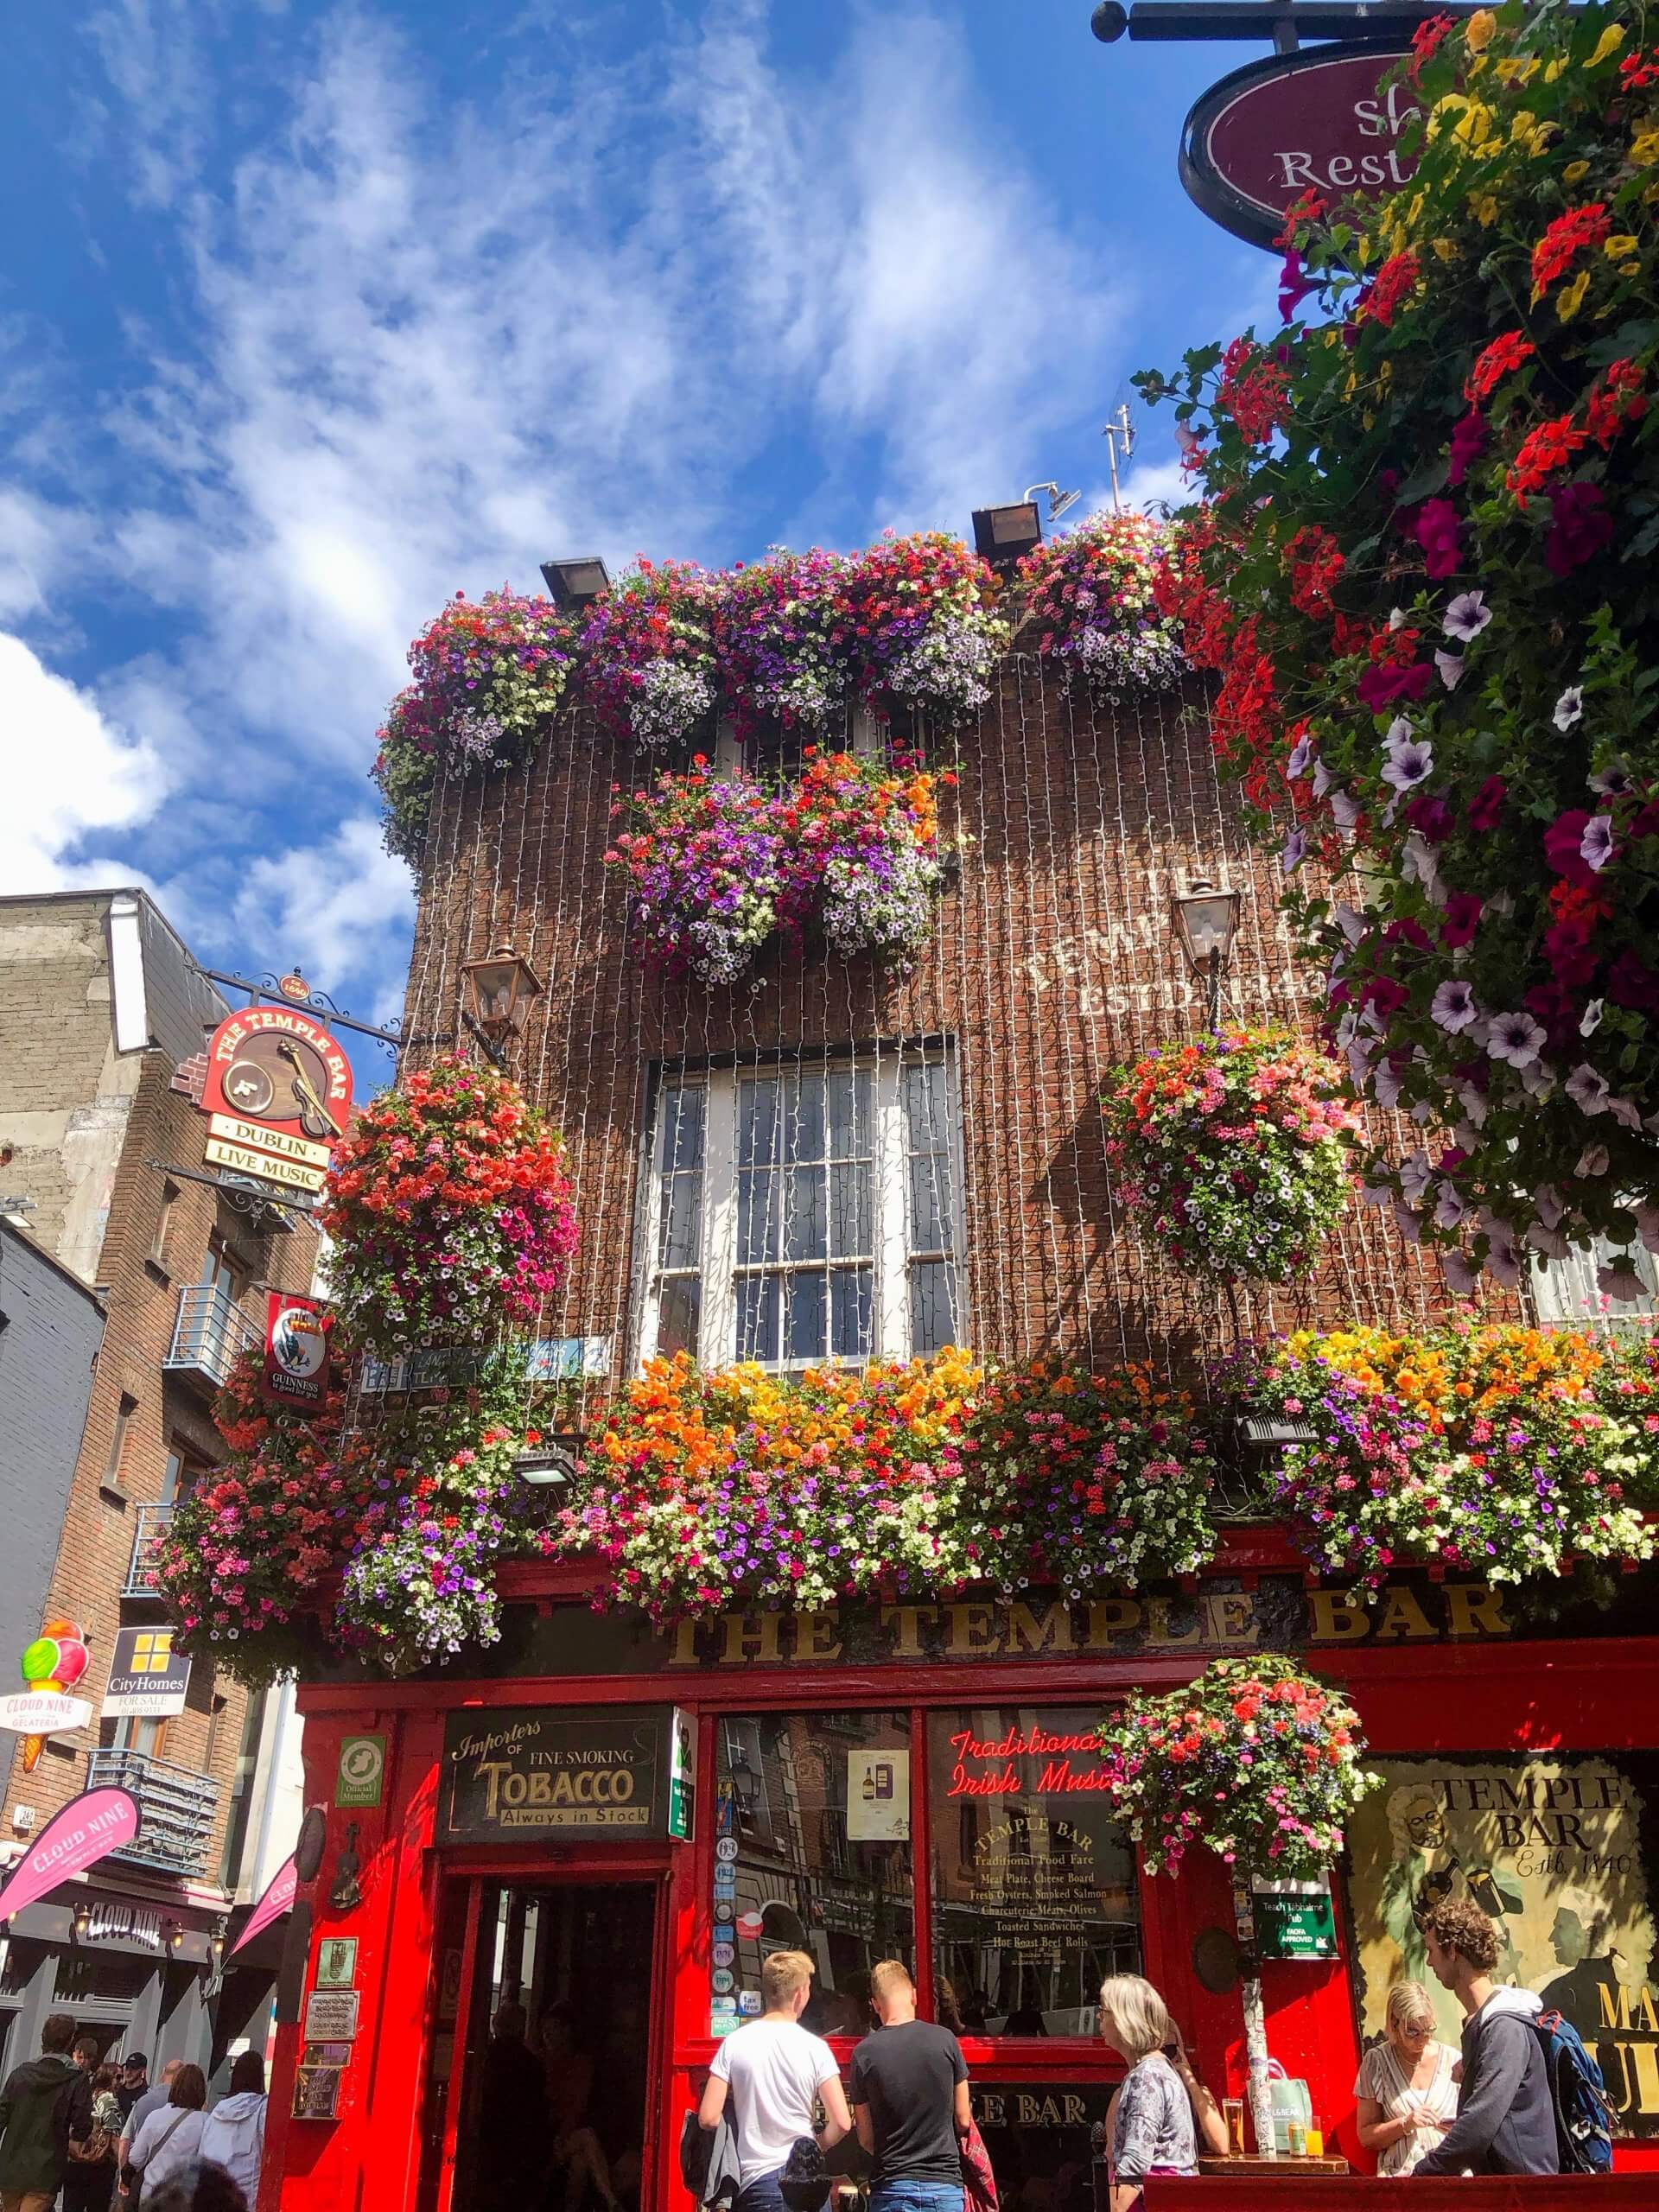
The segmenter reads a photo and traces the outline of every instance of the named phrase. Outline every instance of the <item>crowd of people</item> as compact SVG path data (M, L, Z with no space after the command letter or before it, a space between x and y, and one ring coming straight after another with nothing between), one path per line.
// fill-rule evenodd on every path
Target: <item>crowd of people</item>
M824 2158L852 2133L871 2161L870 2212L982 2212L996 2196L970 2106L968 2070L957 2033L917 2017L915 1986L904 1964L887 1960L870 1970L868 1999L875 2024L854 2051L849 2096L830 2045L800 2024L810 1997L814 1961L803 1951L777 1951L761 1967L763 2012L721 2042L695 2121L682 2144L682 2172L702 2208L729 2204L734 2212L817 2212L830 2191ZM1540 2024L1541 1998L1495 1980L1500 1949L1495 1924L1470 1901L1454 1898L1427 1913L1423 1929L1427 1965L1465 2015L1460 2050L1440 2041L1432 1998L1421 1982L1402 1980L1389 1994L1384 2036L1365 2053L1355 2088L1359 2139L1383 2175L1554 2174L1561 2171L1560 2116ZM1103 2124L1110 2212L1141 2212L1149 2177L1197 2175L1200 2153L1226 2155L1230 2136L1223 2108L1197 2073L1162 1997L1139 1974L1109 1975L1098 1993L1098 2033L1126 2064Z
M14 2068L0 2088L0 2212L248 2212L257 2191L263 2152L266 2102L263 2061L250 2050L233 2060L228 2093L209 2111L206 2075L200 2067L168 2059L152 2085L144 2052L130 2053L118 2064L105 2063L101 2038L77 2032L69 2014L48 2016L42 2028L41 2055Z

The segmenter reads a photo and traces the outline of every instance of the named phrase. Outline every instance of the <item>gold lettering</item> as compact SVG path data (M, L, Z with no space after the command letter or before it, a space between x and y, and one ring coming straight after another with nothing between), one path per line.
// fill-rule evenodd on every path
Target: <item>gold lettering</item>
M1036 1653L1050 1650L1071 1651L1076 1649L1068 1604L1062 1599L1048 1605L1040 1626L1030 1605L1019 1600L1009 1608L1009 1624L1014 1648Z
M947 1655L953 1657L996 1650L1001 1639L995 1633L994 1609L988 1605L975 1603L952 1604L944 1609L948 1618Z
M1484 1584L1446 1584L1445 1588L1449 1633L1453 1639L1486 1635L1505 1637L1511 1633L1511 1624L1503 1611L1498 1593Z
M783 1616L774 1611L758 1615L728 1614L722 1616L723 1637L719 1661L721 1665L738 1665L751 1661L774 1665L780 1662L779 1635Z
M510 1762L505 1761L482 1762L475 1771L486 1778L486 1819L493 1820L497 1816L499 1796L499 1778L510 1771Z
M837 1616L832 1612L814 1611L801 1617L797 1628L797 1657L830 1661L839 1658L843 1651Z
M1371 1623L1360 1602L1342 1592L1313 1590L1308 1593L1311 1619L1310 1642L1344 1642L1361 1639L1370 1633Z
M897 1629L898 1634L893 1656L914 1660L925 1656L919 1639L919 1624L924 1621L936 1627L940 1609L934 1605L883 1605L879 1615L883 1629Z
M696 1646L696 1622L685 1618L677 1624L673 1649L669 1663L676 1667L696 1666L699 1662Z
M1203 1599L1206 1641L1217 1645L1255 1646L1259 1641L1260 1629L1254 1594L1245 1592L1224 1592L1206 1594Z
M1158 1646L1178 1648L1195 1644L1200 1640L1201 1628L1196 1618L1190 1629L1179 1635L1172 1630L1169 1619L1171 1600L1164 1597L1153 1597L1147 1599L1147 1610L1148 1640Z
M1141 1603L1130 1598L1090 1601L1085 1644L1090 1650L1109 1649L1115 1637L1129 1637L1140 1630L1143 1616Z
M551 1776L543 1770L537 1770L530 1776L529 1802L537 1805L546 1805L551 1802Z
M1388 1586L1381 1616L1376 1624L1375 1632L1377 1641L1390 1640L1402 1635L1408 1640L1434 1640L1436 1631L1409 1586Z
M1633 2066L1635 2079L1635 2100L1637 2109L1645 2114L1659 2111L1659 2046L1645 2042L1620 2046L1627 2055L1627 2074Z

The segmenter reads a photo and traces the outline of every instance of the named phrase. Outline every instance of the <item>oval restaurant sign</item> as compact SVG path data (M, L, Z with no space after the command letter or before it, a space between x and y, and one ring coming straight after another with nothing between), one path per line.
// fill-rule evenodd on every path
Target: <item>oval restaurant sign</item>
M346 1053L331 1034L307 1015L288 1006L255 1005L230 1014L216 1029L207 1050L207 1071L201 1105L211 1119L206 1158L215 1164L298 1190L315 1192L322 1188L333 1145L346 1134L352 1103L353 1076Z
M1272 247L1294 201L1311 191L1336 200L1354 192L1388 193L1408 182L1416 157L1402 153L1399 138L1419 112L1407 86L1382 82L1404 58L1402 50L1348 45L1314 48L1248 65L1212 86L1192 107L1184 128L1180 160L1182 182L1198 207L1234 234L1255 244Z

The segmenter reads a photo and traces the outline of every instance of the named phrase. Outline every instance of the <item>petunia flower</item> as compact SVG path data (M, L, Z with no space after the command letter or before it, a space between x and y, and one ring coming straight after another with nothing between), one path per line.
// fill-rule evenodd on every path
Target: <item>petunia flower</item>
M1615 842L1611 817L1599 813L1588 818L1579 849L1581 856L1591 869L1599 872L1612 858Z
M1351 794L1344 791L1332 791L1328 803L1337 827L1341 831L1351 831L1357 825L1363 809L1360 802Z
M1426 742L1415 740L1401 743L1390 742L1386 762L1382 771L1382 779L1402 793L1415 788L1433 771L1433 754L1432 747Z
M1305 860L1307 849L1307 839L1305 832L1296 828L1287 838L1280 855L1282 872L1287 875L1300 867Z
M1597 1270L1597 1286L1605 1296L1621 1303L1634 1302L1649 1295L1649 1287L1643 1280L1630 1255L1624 1255Z
M1601 796L1621 797L1630 790L1632 780L1631 772L1627 764L1621 760L1613 760L1604 767L1592 772L1587 779L1589 788Z
M1531 1065L1536 1059L1546 1040L1547 1033L1529 1014L1519 1011L1494 1014L1487 1046L1488 1055L1494 1060L1506 1063L1519 1070Z
M1448 603L1443 622L1444 632L1467 644L1478 636L1493 619L1493 611L1486 606L1483 589L1474 589L1457 595Z
M1472 1294L1482 1271L1480 1265L1461 1249L1455 1249L1444 1253L1442 1259L1442 1267L1448 1286L1455 1295L1465 1298Z
M1433 1213L1435 1225L1445 1232L1460 1225L1465 1211L1465 1203L1450 1180L1443 1180L1439 1186Z
M1592 1179L1605 1174L1611 1163L1611 1155L1607 1147L1599 1143L1585 1147L1573 1171L1576 1178Z
M1569 1076L1565 1085L1566 1093L1586 1116L1593 1116L1605 1111L1611 1087L1605 1077L1586 1063L1580 1063Z
M1434 665L1447 691L1455 690L1465 671L1464 656L1437 648L1433 654Z
M1402 1192L1409 1205L1418 1205L1427 1194L1433 1178L1433 1172L1427 1151L1420 1147L1407 1156L1400 1169L1400 1184Z
M1645 1248L1651 1252L1659 1252L1659 1205L1640 1201L1633 1209L1639 1236Z
M1454 977L1441 983L1435 991L1431 1007L1431 1015L1436 1025L1451 1034L1457 1034L1471 1027L1479 1017L1479 1009L1471 985L1465 978Z
M1564 732L1574 725L1581 717L1583 710L1583 691L1581 687L1574 686L1565 690L1555 702L1552 719L1558 731Z
M1310 735L1304 734L1294 747L1287 763L1287 776L1294 780L1306 774L1314 758L1313 741Z
M1579 1034L1587 1039L1599 1027L1603 1017L1605 1001L1602 997L1587 1001L1579 1024Z
M1332 918L1351 949L1357 947L1367 933L1368 925L1364 915L1349 902L1342 901L1337 905Z

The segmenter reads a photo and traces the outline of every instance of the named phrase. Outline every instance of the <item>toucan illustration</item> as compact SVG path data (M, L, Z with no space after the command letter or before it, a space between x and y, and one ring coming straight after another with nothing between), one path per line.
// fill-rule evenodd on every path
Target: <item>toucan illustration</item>
M344 1132L315 1090L299 1052L292 1043L283 1039L276 1043L277 1055L293 1069L292 1089L300 1103L302 1128L307 1135L315 1139L342 1136Z

